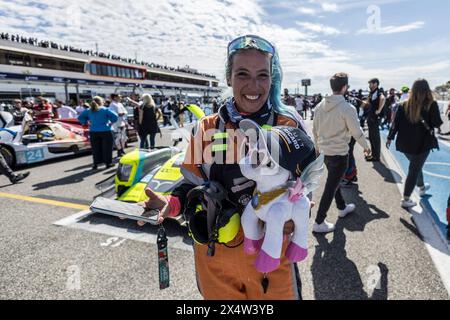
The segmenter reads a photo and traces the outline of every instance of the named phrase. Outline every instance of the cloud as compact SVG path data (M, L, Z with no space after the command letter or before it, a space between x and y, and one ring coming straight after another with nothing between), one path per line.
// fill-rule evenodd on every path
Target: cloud
M326 0L309 0L310 4L318 6L319 11L331 13L343 12L356 9L362 8L366 8L371 5L375 5L380 6L388 4L394 4L409 1L411 0L375 0L377 1L371 0L336 0L332 1Z
M419 21L411 23L405 25L397 26L389 26L377 28L365 29L359 30L357 33L358 35L363 34L392 34L408 32L414 30L421 29L425 26L425 22L423 21Z
M325 3L321 3L321 8L322 6L323 11L328 12L337 12L339 11L338 4L336 3L323 2Z
M319 11L313 8L304 7L300 7L296 9L297 12L304 15L308 15L312 16L317 15L318 12Z
M284 27L274 23L272 17L260 0L156 0L152 1L142 0L127 1L121 0L86 0L82 2L75 0L0 0L1 31L44 39L85 49L95 49L96 42L102 51L133 58L137 53L138 59L173 66L189 66L202 72L213 73L224 81L224 67L226 59L226 46L234 37L245 34L258 34L273 42L279 51L285 77L284 87L295 88L299 79L306 78L313 78L313 91L328 92L329 76L340 71L349 72L353 77L353 86L366 86L367 79L377 76L401 83L407 83L419 76L430 77L440 80L442 74L450 74L448 64L437 61L428 64L432 58L419 59L421 65L431 65L429 69L420 69L415 73L408 62L399 64L398 68L371 67L355 52L348 48L341 51L329 42L321 38L321 35L334 35L343 32L329 26L303 21L291 27ZM336 3L338 10L344 10L348 6L358 4L353 0L343 1L302 1L303 7L323 10L322 3ZM298 1L285 1L282 4L296 12ZM298 14L292 22L300 20ZM447 82L447 78L438 82ZM441 61L448 61L444 56Z
M330 46L310 31L301 31L295 28L284 28L266 21L266 13L256 1L248 0L230 0L226 1L204 0L192 0L146 1L96 0L81 4L76 0L59 1L53 0L28 1L24 0L0 0L0 5L6 17L2 31L51 40L63 44L67 44L85 49L94 49L97 42L101 51L134 58L136 52L139 59L174 66L183 66L188 65L203 72L215 73L223 80L227 43L235 37L244 34L258 34L274 42L279 50L283 62L296 57L302 57L306 60L311 55L320 56L324 59L337 59L328 55L331 50ZM24 11L34 20L27 21ZM336 54L345 56L341 51Z
M307 30L316 33L326 35L339 35L343 33L343 32L335 28L321 24L305 22L296 22L296 24L305 30Z

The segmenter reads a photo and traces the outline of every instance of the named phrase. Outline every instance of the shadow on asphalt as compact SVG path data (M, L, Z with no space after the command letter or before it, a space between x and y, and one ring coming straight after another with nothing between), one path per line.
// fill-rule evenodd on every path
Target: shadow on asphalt
M375 162L374 164L373 162L373 167L379 174L379 175L385 179L384 181L390 183L396 184L398 182L397 181L401 183L402 182L402 178L400 174L399 174L395 171L386 167L382 162Z
M413 223L409 223L409 222L402 218L400 218L400 221L406 229L407 229L416 236L422 241L424 241L422 236L415 225Z
M10 183L8 183L4 185L0 185L0 189L6 188L12 186L13 184L9 182Z
M46 189L57 186L66 186L79 183L83 181L86 178L97 174L101 171L87 170L83 172L75 173L75 174L51 181L40 183L33 185L33 190L41 190Z
M88 169L92 167L92 164L89 164L85 165L78 167L68 170L65 171L66 173L71 172L79 171L84 169Z
M365 226L374 220L385 219L389 218L389 215L374 205L370 205L362 198L357 186L350 189L343 189L344 197L349 203L355 203L357 208L355 212L347 218L338 220L333 238L330 242L325 235L314 234L318 244L315 249L311 270L313 280L315 299L318 300L387 300L388 296L388 267L381 262L377 265L381 277L378 284L370 296L365 290L365 286L355 263L347 257L346 246L346 238L345 231L356 232L361 232L365 230ZM368 270L360 270L365 273L364 278L369 278Z

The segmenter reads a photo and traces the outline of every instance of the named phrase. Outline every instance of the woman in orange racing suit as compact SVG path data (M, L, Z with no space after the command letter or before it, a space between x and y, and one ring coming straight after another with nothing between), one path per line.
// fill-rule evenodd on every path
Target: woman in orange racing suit
M239 129L239 122L244 119L251 119L263 127L282 126L300 127L304 130L302 122L295 109L284 105L281 101L281 89L282 73L276 48L269 42L257 36L243 36L232 41L228 47L228 58L226 72L228 86L232 88L232 95L220 109L218 113L204 118L200 121L191 138L182 170L185 179L188 183L177 189L171 196L165 197L157 195L151 190L145 190L150 199L145 203L147 209L160 209L160 223L167 217L180 215L186 205L186 195L193 187L202 185L207 181L217 181L224 187L230 200L236 204L236 211L241 214L253 196L255 183L244 178L238 165L239 161L236 150L240 150L239 139L233 139L233 130ZM229 243L216 245L214 257L208 256L208 245L194 244L196 272L199 290L206 300L301 300L299 271L296 265L283 258L279 269L269 274L270 283L264 283L265 276L257 272L254 266L255 256L245 255L243 247L243 234L242 227L237 236ZM294 229L293 222L288 222L285 226L285 235L291 234ZM282 258L288 244L284 244ZM227 161L217 161L218 158Z

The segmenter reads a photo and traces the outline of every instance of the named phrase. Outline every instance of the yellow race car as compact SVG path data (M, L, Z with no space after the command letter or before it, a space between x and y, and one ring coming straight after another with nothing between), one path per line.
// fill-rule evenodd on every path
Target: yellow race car
M137 149L127 154L120 159L119 166L114 177L105 180L95 186L102 191L101 195L95 199L91 206L92 212L149 222L155 222L151 219L146 220L142 218L143 209L136 206L137 203L145 201L149 198L145 194L145 188L150 188L155 192L162 195L169 195L179 186L184 183L184 178L181 172L181 165L185 156L185 152L183 149L187 146L188 138L176 131L171 135L175 146L169 147L164 147L153 150L147 150ZM199 119L205 116L203 112L197 105L190 105L186 108L191 112ZM185 225L184 217L180 216L175 218L181 225ZM182 147L179 146L184 143Z

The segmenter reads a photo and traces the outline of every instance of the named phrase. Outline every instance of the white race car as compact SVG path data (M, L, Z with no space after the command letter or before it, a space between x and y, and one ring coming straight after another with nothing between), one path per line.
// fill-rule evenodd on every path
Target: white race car
M4 157L9 166L13 166L37 163L56 158L71 155L90 150L91 148L89 140L89 130L80 125L76 120L47 121L33 122L26 116L21 126L15 126L3 125L0 121L0 151Z

